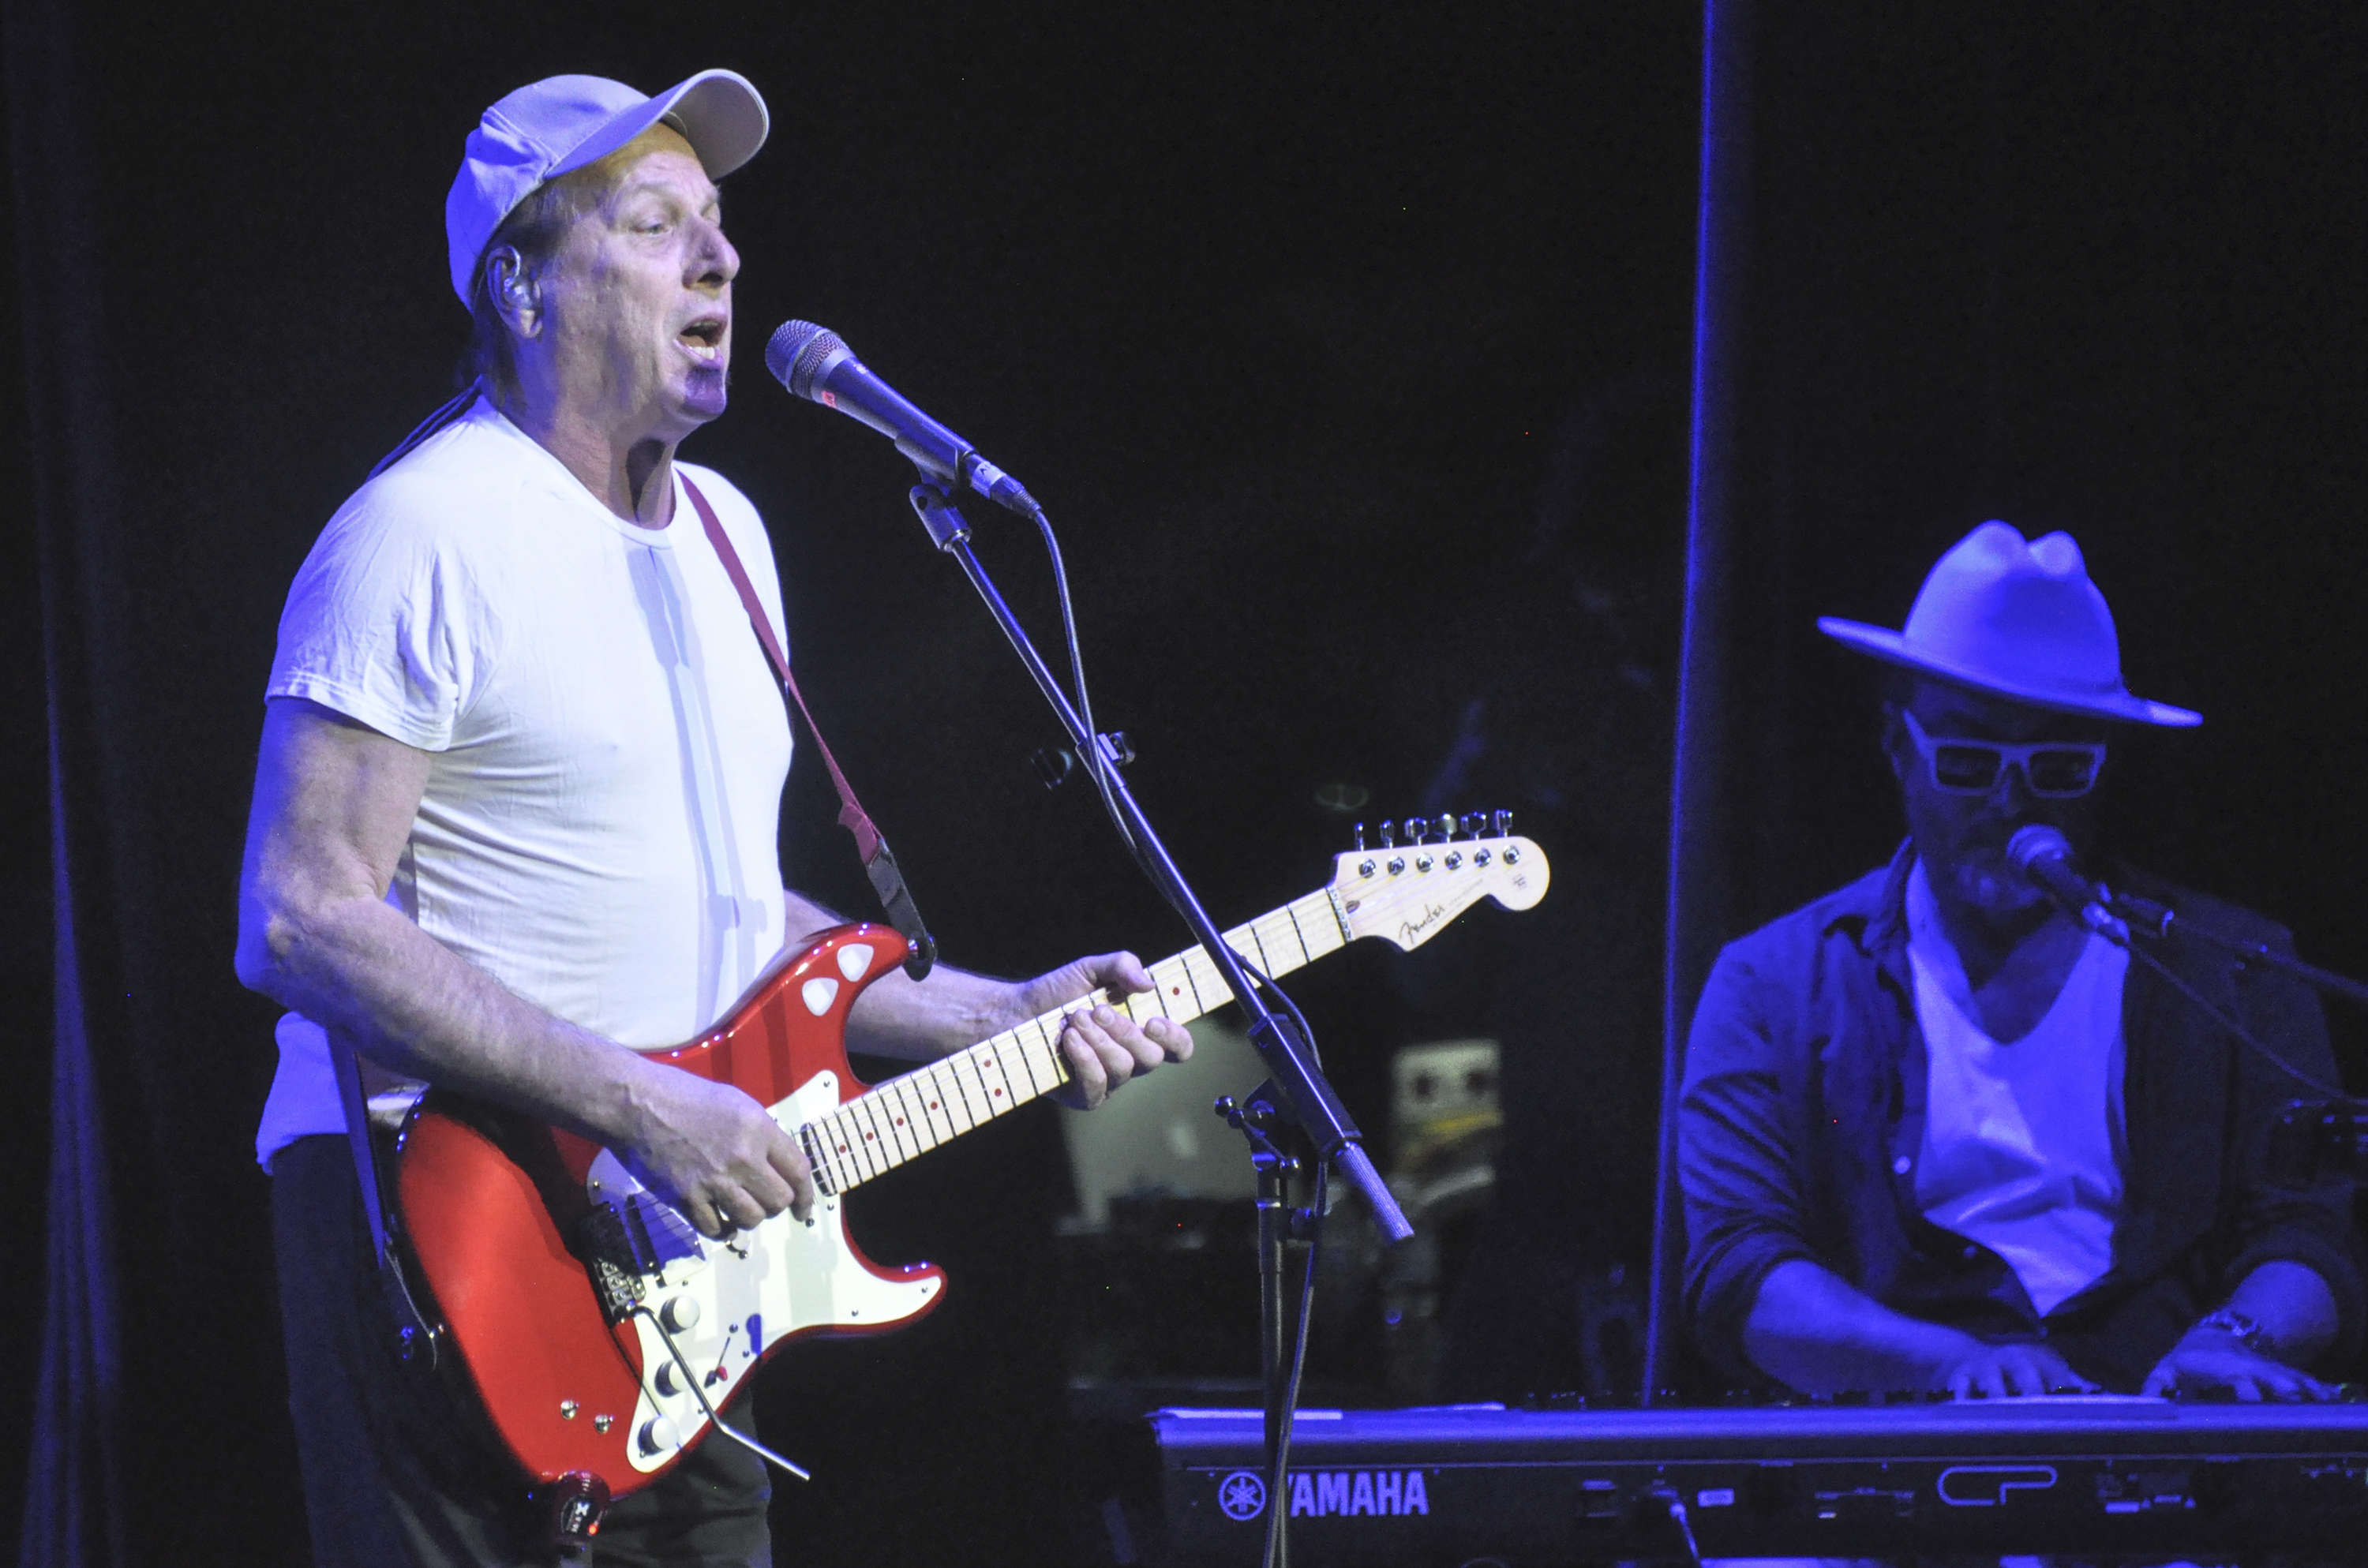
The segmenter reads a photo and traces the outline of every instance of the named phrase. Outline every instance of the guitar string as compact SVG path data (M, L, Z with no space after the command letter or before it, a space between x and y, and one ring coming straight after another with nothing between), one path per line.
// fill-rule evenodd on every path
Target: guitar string
M910 1097L918 1091L914 1080L927 1075L934 1084L940 1063L934 1063L878 1086L848 1106L869 1099L864 1111L879 1136L864 1142L880 1155L878 1163L894 1167L963 1131L940 1107L952 1131L939 1133ZM1068 1079L1065 1059L1058 1053L1053 1024L1075 1008L1053 1010L983 1044L991 1045L1007 1038L1019 1048L1030 1077L1030 1099ZM1230 942L1253 948L1263 965L1270 951L1269 934L1279 939L1286 928L1301 950L1298 962L1285 966L1285 972L1338 949L1327 946L1321 954L1306 941L1299 906L1328 904L1328 890L1321 890L1226 934ZM1197 957L1210 972L1211 989L1223 990L1206 956L1195 948L1152 966L1154 974L1174 968L1191 987L1201 1012L1210 1011L1192 960ZM878 1122L882 1108L903 1108L903 1137ZM1159 989L1162 1014L1173 1017L1174 1010L1167 1006L1167 989ZM1109 1000L1107 990L1085 999L1089 1006ZM844 1108L821 1120L827 1123L849 1108ZM930 1141L923 1145L918 1135L925 1129ZM1030 1041L1026 1032L1032 1029L1038 1038ZM1052 1078L1049 1085L1040 1080L1041 1075Z
M1024 1095L1004 1064L996 1064L1007 1092L999 1105L983 1071L976 1071L989 1120L1068 1083L1071 1075L1054 1027L1078 1007L1110 1004L1107 988L995 1035L966 1051L878 1085L814 1120L825 1147L845 1157L860 1153L863 1158L841 1176L839 1191L863 1184L980 1125L974 1112L970 1128L959 1127L949 1109L940 1109L952 1131L941 1133L927 1117L916 1113L914 1079L927 1077L937 1086L940 1072L958 1057L972 1057L973 1068L995 1058L978 1053L1018 1049L1029 1082ZM1224 935L1242 960L1255 960L1265 976L1290 972L1348 945L1346 937L1319 950L1308 941L1301 910L1326 915L1318 931L1338 930L1328 886L1259 916ZM1212 959L1196 946L1149 966L1160 1008L1157 1015L1177 1018L1170 974L1180 977L1190 996L1191 1010L1178 1022L1189 1022L1233 1000ZM1287 932L1300 950L1295 962L1286 948L1282 965L1274 965L1269 933L1278 940ZM1377 890L1395 905L1417 886L1409 881ZM1137 996L1123 1004L1137 1020ZM951 1104L940 1088L940 1107ZM860 1134L869 1121L872 1136Z

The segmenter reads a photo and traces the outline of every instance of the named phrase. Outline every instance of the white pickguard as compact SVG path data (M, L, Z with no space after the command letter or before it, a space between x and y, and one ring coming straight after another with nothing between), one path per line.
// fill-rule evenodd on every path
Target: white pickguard
M720 1409L768 1346L791 1334L822 1325L866 1327L900 1322L926 1308L941 1285L938 1278L882 1279L858 1261L848 1240L841 1198L818 1196L811 1223L802 1223L786 1211L725 1243L701 1238L700 1257L677 1259L644 1279L650 1310L663 1313L677 1301L696 1305L696 1321L670 1331L676 1346L698 1374L708 1403ZM644 1373L626 1447L634 1468L646 1473L666 1464L702 1433L708 1421L655 1325L635 1315ZM778 1123L791 1132L838 1106L837 1074L825 1071L808 1081L789 1098L768 1108ZM586 1187L595 1202L616 1202L646 1190L605 1150L589 1169ZM670 1374L672 1392L661 1385L661 1369Z

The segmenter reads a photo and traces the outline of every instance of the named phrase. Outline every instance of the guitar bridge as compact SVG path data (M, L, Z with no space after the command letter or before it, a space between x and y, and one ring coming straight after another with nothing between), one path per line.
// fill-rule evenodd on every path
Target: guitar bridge
M594 1259L590 1268L591 1278L605 1316L611 1324L620 1323L633 1316L646 1294L646 1286L642 1277L625 1272L605 1259Z
M586 1263L605 1316L613 1324L631 1317L646 1296L647 1287L633 1233L624 1214L614 1204L595 1204L578 1226Z

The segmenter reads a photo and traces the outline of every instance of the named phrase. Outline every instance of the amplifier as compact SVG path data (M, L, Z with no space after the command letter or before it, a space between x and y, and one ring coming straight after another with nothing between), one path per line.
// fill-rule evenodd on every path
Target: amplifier
M1154 1413L1171 1564L1256 1562L1269 1506L1288 1510L1293 1568L1435 1564L1538 1564L1699 1557L1893 1557L1925 1554L2137 1553L2162 1559L2208 1553L2299 1551L2356 1555L2368 1546L2368 1404L2203 1404L2104 1396L1709 1409L1516 1410L1495 1405L1299 1413L1283 1494L1269 1497L1257 1411L1168 1409Z

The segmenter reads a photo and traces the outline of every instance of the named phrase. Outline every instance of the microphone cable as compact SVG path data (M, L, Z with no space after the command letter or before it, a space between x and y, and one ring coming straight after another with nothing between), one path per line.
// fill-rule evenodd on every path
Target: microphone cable
M1049 558L1065 651L1071 668L1072 698L1087 737L1080 755L1106 812L1140 869L1166 896L1165 883L1116 802L1108 770L1116 765L1105 753L1102 739L1093 718L1090 693L1083 667L1081 643L1064 561L1049 517L1041 506L1032 514Z
M1299 1319L1291 1359L1273 1467L1268 1483L1266 1535L1261 1558L1262 1568L1281 1568L1281 1546L1288 1506L1288 1459L1305 1362L1327 1192L1328 1163L1319 1157L1315 1162L1313 1220L1302 1284Z

